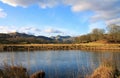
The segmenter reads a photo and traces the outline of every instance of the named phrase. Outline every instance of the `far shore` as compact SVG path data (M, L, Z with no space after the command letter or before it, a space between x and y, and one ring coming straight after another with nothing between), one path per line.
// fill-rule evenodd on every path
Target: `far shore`
M0 51L27 51L42 50L94 50L92 51L97 50L110 50L117 51L115 50L120 51L120 44L109 44L95 43L83 43L81 44L0 44Z

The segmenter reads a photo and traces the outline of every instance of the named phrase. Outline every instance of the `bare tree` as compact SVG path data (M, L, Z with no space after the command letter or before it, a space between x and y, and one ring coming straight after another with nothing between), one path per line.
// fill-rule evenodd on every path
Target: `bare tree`
M109 42L113 42L117 43L120 42L120 26L115 24L112 24L107 27L108 31L108 35L109 33L108 38Z
M91 35L91 40L94 41L102 39L104 35L105 31L104 29L100 29L96 28L92 30Z

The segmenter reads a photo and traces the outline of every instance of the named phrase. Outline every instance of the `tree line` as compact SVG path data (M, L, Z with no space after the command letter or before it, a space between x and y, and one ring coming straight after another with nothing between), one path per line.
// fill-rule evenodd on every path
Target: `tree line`
M109 43L120 43L120 26L115 24L110 24L112 25L108 25L105 32L105 29L101 29L97 28L93 29L92 32L88 33L89 34L78 36L80 37L75 37L75 41L74 39L75 43L83 43L94 42L100 40L104 40L108 42Z

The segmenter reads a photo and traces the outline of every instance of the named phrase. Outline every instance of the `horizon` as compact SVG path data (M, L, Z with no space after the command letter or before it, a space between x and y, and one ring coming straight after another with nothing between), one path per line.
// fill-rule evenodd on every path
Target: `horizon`
M18 33L19 34L23 34L30 35L38 37L38 36L42 36L50 38L51 37L64 36L77 37L77 36L64 35L60 35L50 36L40 35L36 35L27 33L21 32L15 32L3 33L0 32L0 34L14 34Z
M89 33L91 32L91 30L95 28L106 29L107 25L112 24L119 24L120 26L120 8L119 10L120 5L120 1L118 0L114 0L108 1L110 0L91 0L93 1L87 0L75 0L77 1L71 0L50 0L52 1L46 0L22 0L0 0L0 33L7 33L16 32L30 34L37 36L41 35L43 36L47 36L47 37L60 35L67 36L65 35L73 36L77 36Z

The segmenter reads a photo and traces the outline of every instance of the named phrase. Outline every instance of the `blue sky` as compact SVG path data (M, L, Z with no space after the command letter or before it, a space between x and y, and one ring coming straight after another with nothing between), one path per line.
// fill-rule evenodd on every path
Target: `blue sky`
M87 34L87 33L91 32L92 29L97 28L106 28L107 25L112 24L120 24L120 1L118 0L76 0L0 0L0 33L19 32L37 35L53 36L58 35L68 35L75 36L83 34Z

